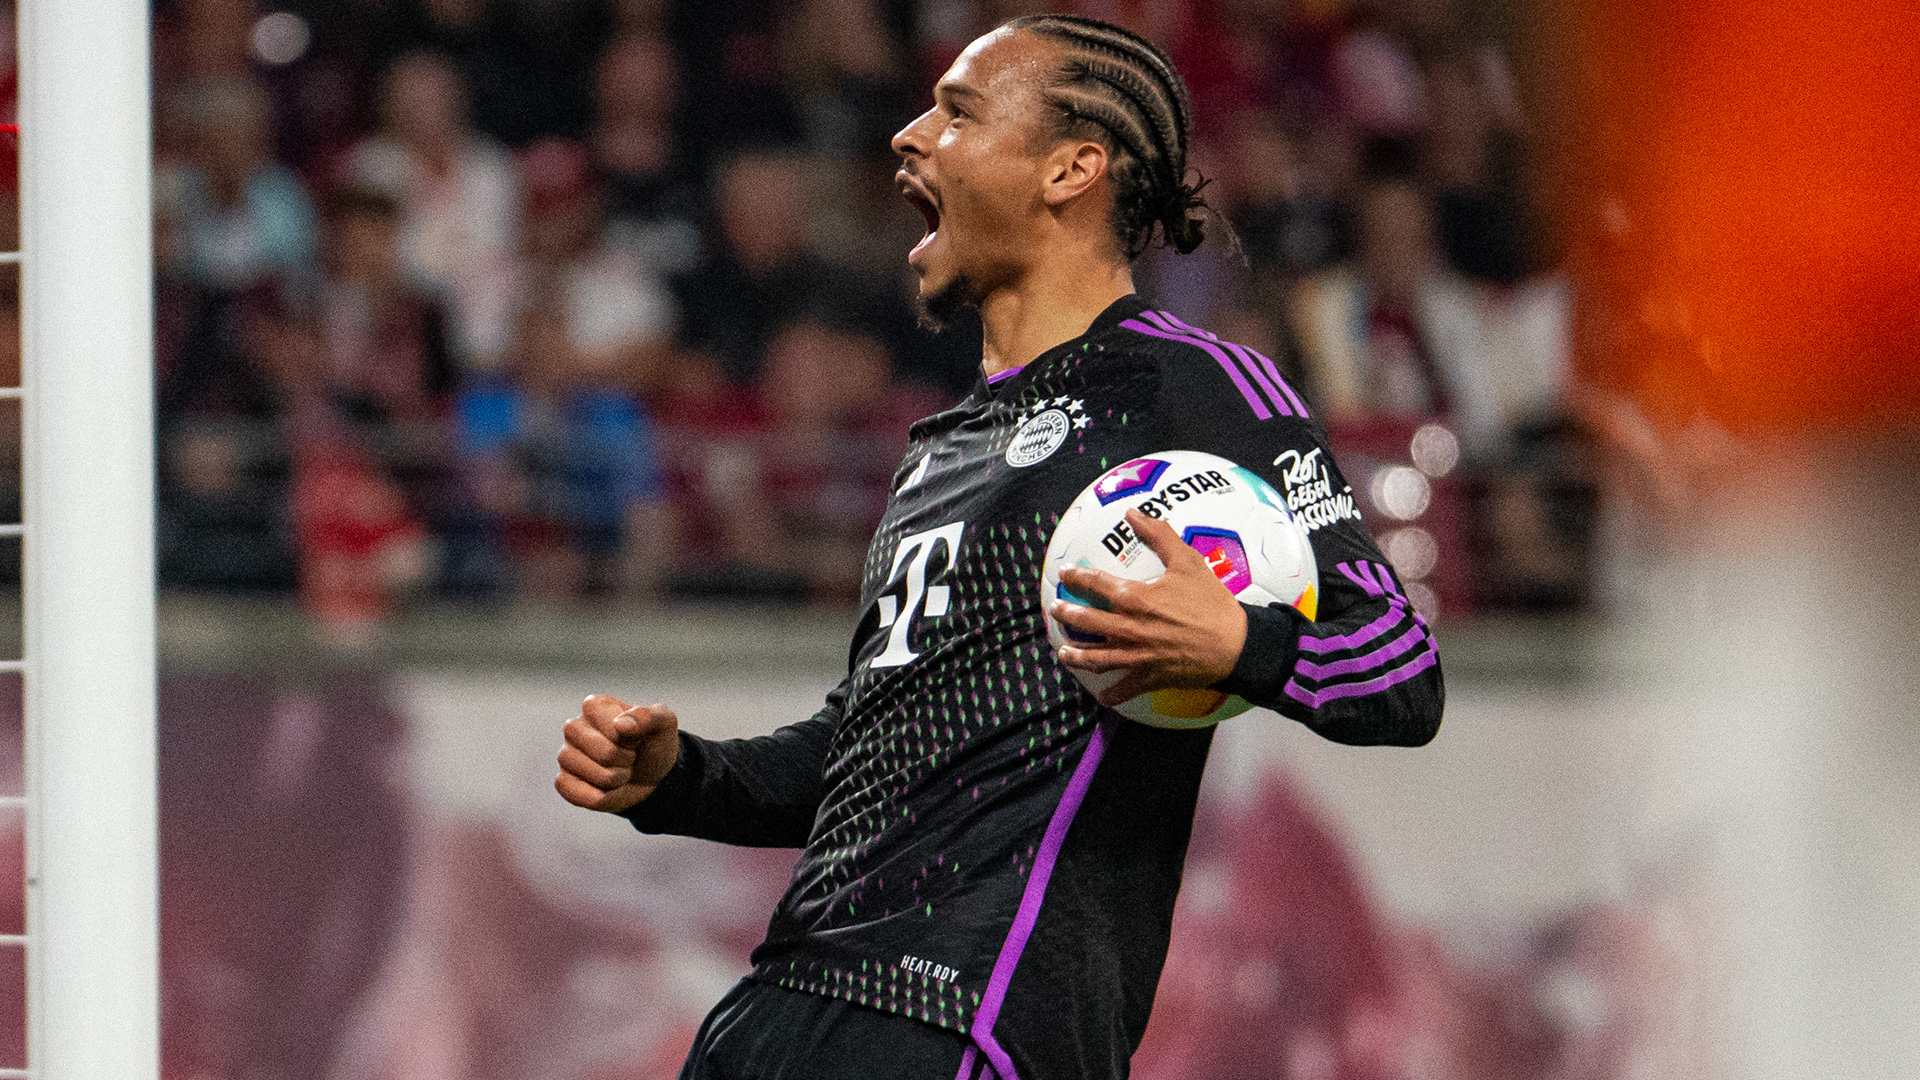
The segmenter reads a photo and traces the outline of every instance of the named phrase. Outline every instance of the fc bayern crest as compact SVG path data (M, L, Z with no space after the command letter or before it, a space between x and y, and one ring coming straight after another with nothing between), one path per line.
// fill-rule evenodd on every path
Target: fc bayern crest
M1042 399L1031 407L1032 414L1021 425L1008 447L1004 458L1011 467L1022 468L1036 464L1049 457L1062 446L1071 430L1085 427L1089 424L1081 401L1064 396L1053 399Z

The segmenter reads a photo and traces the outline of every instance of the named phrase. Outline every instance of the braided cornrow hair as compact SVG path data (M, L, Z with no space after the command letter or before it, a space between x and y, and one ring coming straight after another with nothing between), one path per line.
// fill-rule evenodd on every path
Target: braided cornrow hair
M1088 138L1107 146L1115 187L1114 224L1117 239L1130 261L1149 248L1157 224L1167 245L1186 255L1203 242L1205 202L1199 194L1207 181L1186 182L1190 106L1185 84L1167 56L1156 45L1121 27L1091 18L1056 14L1018 17L1003 24L1006 28L1034 32L1063 44L1066 62L1043 92L1057 111L1059 138Z

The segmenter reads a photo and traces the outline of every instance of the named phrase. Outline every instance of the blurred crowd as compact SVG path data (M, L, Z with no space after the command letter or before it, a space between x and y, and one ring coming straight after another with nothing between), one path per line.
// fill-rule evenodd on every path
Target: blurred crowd
M970 38L1025 7L979 0L165 0L155 14L157 344L162 581L176 588L298 590L313 612L343 622L373 621L412 595L545 601L713 597L835 602L850 598L910 422L959 398L976 377L978 326L933 334L916 325L904 256L922 225L893 191L888 137L928 101L930 85ZM1384 547L1427 607L1568 607L1584 596L1589 485L1561 406L1567 391L1567 300L1530 204L1528 121L1498 26L1449 0L1117 0L1064 5L1130 25L1168 47L1191 84L1196 120L1193 160L1237 238L1184 258L1157 249L1137 268L1142 291L1183 317L1283 360L1317 405Z

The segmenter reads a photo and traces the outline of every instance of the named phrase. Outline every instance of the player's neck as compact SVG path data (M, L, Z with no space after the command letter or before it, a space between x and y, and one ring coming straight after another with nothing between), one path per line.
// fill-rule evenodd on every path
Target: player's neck
M982 366L987 377L1024 366L1052 347L1084 334L1098 315L1119 298L1135 292L1129 264L1119 263L1051 260L1032 267L1021 278L989 293L980 303L983 337Z

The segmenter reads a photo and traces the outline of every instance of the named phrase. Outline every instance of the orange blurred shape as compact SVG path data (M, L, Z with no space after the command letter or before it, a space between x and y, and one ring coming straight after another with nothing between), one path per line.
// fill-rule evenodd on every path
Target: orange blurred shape
M1795 0L1602 0L1580 10L1576 68L1579 99L1572 214L1579 277L1587 302L1580 345L1582 366L1598 384L1627 390L1657 424L1677 427L1704 412L1736 431L1881 423L1920 417L1920 9L1910 0L1818 4Z

